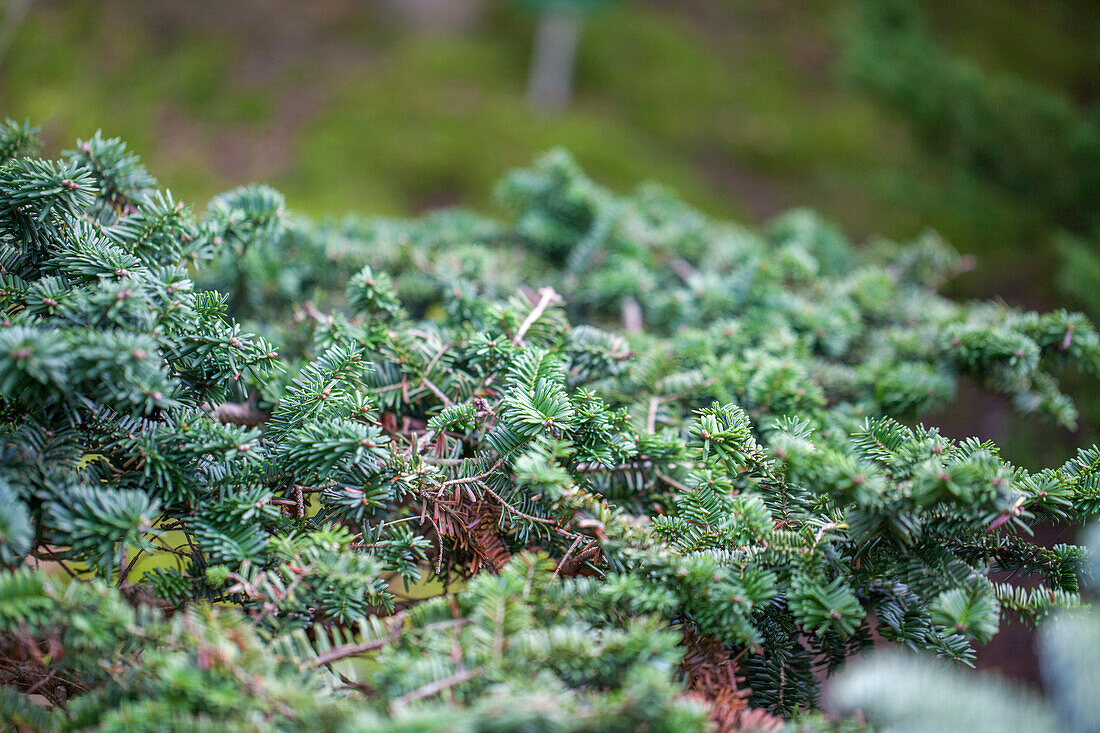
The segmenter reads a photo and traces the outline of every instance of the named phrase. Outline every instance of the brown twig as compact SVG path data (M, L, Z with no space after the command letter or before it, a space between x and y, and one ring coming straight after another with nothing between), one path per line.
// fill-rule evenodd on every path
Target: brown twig
M659 470L654 472L658 479L662 481L684 493L689 493L690 491L688 487L682 483L666 475Z
M442 493L445 488L470 484L480 484L503 464L505 458L499 458L489 469L477 475L468 477L460 477L443 481L439 486L437 493Z
M397 698L391 702L391 708L400 708L411 702L435 695L469 680L480 674L481 670L463 670L449 677L430 683Z
M693 280L699 276L698 270L692 265L681 257L675 256L669 260L669 266L672 271L684 281L685 284L691 285Z
M546 519L527 514L517 509L511 505L499 495L483 483L480 483L481 488L487 493L498 501L502 506L518 516L533 522L555 526L560 523L556 520Z
M212 407L207 406L213 418L220 423L252 427L264 423L268 417L266 413L258 409L250 402L240 403L224 402Z
M305 316L324 326L330 325L333 320L333 316L322 312L317 308L311 300L306 300L300 312L295 314L295 320L300 322Z
M421 384L428 388L443 404L446 407L451 407L453 403L437 386L426 377L421 379Z
M561 298L552 287L543 287L539 291L540 298L538 302L523 322L512 340L514 344L520 344L529 329L542 315L548 306L552 303L561 301Z
M553 574L555 577L559 575L564 565L570 556L580 544L583 538L583 535L578 535L570 547L559 561Z
M294 488L296 493L321 493L328 489L332 488L336 486L336 482L331 482L321 486L315 486L295 485Z
M652 397L649 402L646 428L647 432L651 434L655 432L655 427L657 410L661 402L660 398L656 397Z
M643 313L640 303L633 297L629 297L623 300L621 311L621 317L624 330L628 333L641 333L644 329L644 324Z
M335 647L309 661L307 667L312 668L324 666L348 657L376 650L399 638L401 626L404 620L404 614L400 613L392 617L388 636L381 638L356 644L351 644Z

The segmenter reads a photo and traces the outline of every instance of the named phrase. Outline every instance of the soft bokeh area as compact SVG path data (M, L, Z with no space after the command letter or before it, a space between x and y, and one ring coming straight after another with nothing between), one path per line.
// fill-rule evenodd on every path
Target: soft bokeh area
M486 206L496 177L553 145L567 146L596 178L617 187L631 187L642 179L659 179L710 213L759 222L788 207L810 205L842 223L852 234L906 237L934 226L961 249L981 256L981 269L957 285L966 293L997 293L1018 302L1061 297L1052 285L1057 267L1052 230L1073 218L1029 195L1028 188L1049 182L1006 183L997 154L1027 156L1024 139L1046 151L1062 128L1006 106L1004 123L962 118L983 111L951 89L955 120L937 118L933 70L908 68L884 8L915 9L929 44L991 85L1022 83L1044 109L1054 100L1080 116L1084 135L1096 133L1094 105L1100 85L1100 8L1087 0L962 0L952 3L791 0L698 0L583 3L572 98L560 113L537 113L525 99L535 35L544 3L501 0L236 0L225 2L7 0L0 63L0 113L41 123L48 146L62 147L98 128L129 140L165 185L185 200L202 202L231 185L262 179L282 189L295 209L324 215L355 211L402 214L453 203ZM992 134L1016 134L1002 143L1017 150L967 150L983 126Z

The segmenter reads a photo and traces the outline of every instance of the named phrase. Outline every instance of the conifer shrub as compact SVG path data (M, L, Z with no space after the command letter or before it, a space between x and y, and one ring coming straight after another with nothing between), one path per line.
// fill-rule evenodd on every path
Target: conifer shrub
M965 673L934 660L914 658L894 651L874 653L848 669L828 691L831 704L839 709L857 710L867 719L890 730L913 732L920 731L965 730L977 733L992 733L1007 730L1023 730L1039 733L1096 730L1100 724L1100 707L1094 698L1098 683L1097 664L1100 660L1100 615L1095 608L1080 608L1060 612L1039 631L1039 653L1045 694L989 673ZM1095 527L1090 530L1089 544L1093 598L1100 545L1100 534Z
M1080 522L1100 510L1100 451L1088 448L1062 466L1034 472L1012 465L988 441L951 439L916 418L951 401L960 379L973 380L1029 413L1069 427L1076 412L1056 379L1066 369L1094 372L1100 363L1100 336L1078 313L1023 313L1000 303L955 303L936 291L958 268L958 257L933 234L903 246L881 241L859 250L814 214L792 211L761 233L706 218L657 186L620 196L593 183L560 151L504 178L499 188L505 220L452 210L413 220L353 219L317 224L288 213L277 191L253 185L220 195L198 216L164 192L121 141L97 134L54 161L33 157L34 130L9 122L0 138L0 501L0 717L33 730L751 730L855 728L817 715L820 681L878 636L887 642L967 665L1006 617L1035 621L1076 603L1082 548L1037 546L1029 537L1035 522Z

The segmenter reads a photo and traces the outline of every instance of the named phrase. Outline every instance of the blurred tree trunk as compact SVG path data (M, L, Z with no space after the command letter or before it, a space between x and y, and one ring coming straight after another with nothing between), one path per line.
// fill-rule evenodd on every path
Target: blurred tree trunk
M571 97L576 53L581 27L581 13L565 9L551 8L542 13L536 36L528 88L528 101L533 108L541 112L551 113L561 111L568 103Z

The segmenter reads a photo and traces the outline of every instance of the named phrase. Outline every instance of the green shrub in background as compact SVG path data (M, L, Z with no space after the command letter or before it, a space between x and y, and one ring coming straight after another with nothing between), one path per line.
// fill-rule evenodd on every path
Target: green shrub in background
M555 153L500 183L507 223L453 210L410 221L354 219L320 226L293 216L273 189L253 185L219 196L199 218L163 192L120 141L95 135L55 162L27 157L33 131L9 122L0 140L9 157L0 168L0 495L0 716L40 730L734 730L847 727L816 716L819 671L834 671L878 634L898 644L966 664L1006 616L1036 620L1076 602L1081 548L1031 543L1028 528L1038 520L1076 522L1100 511L1100 451L1088 449L1063 466L1032 473L1003 460L995 446L901 423L949 401L963 375L1010 399L1019 410L1071 426L1076 413L1054 377L1065 368L1093 373L1100 361L1100 336L1080 314L1023 313L995 303L955 304L935 291L958 267L950 248L933 236L856 251L838 231L808 212L788 213L762 234L705 218L656 186L622 197L588 180L565 153Z
M919 0L860 0L847 60L849 72L858 85L905 114L931 151L945 156L1037 209L1052 223L1080 234L1091 235L1097 224L1096 200L1100 194L1100 119L1080 110L1063 93L1005 74L987 74L974 64L951 56L935 43L924 23Z

